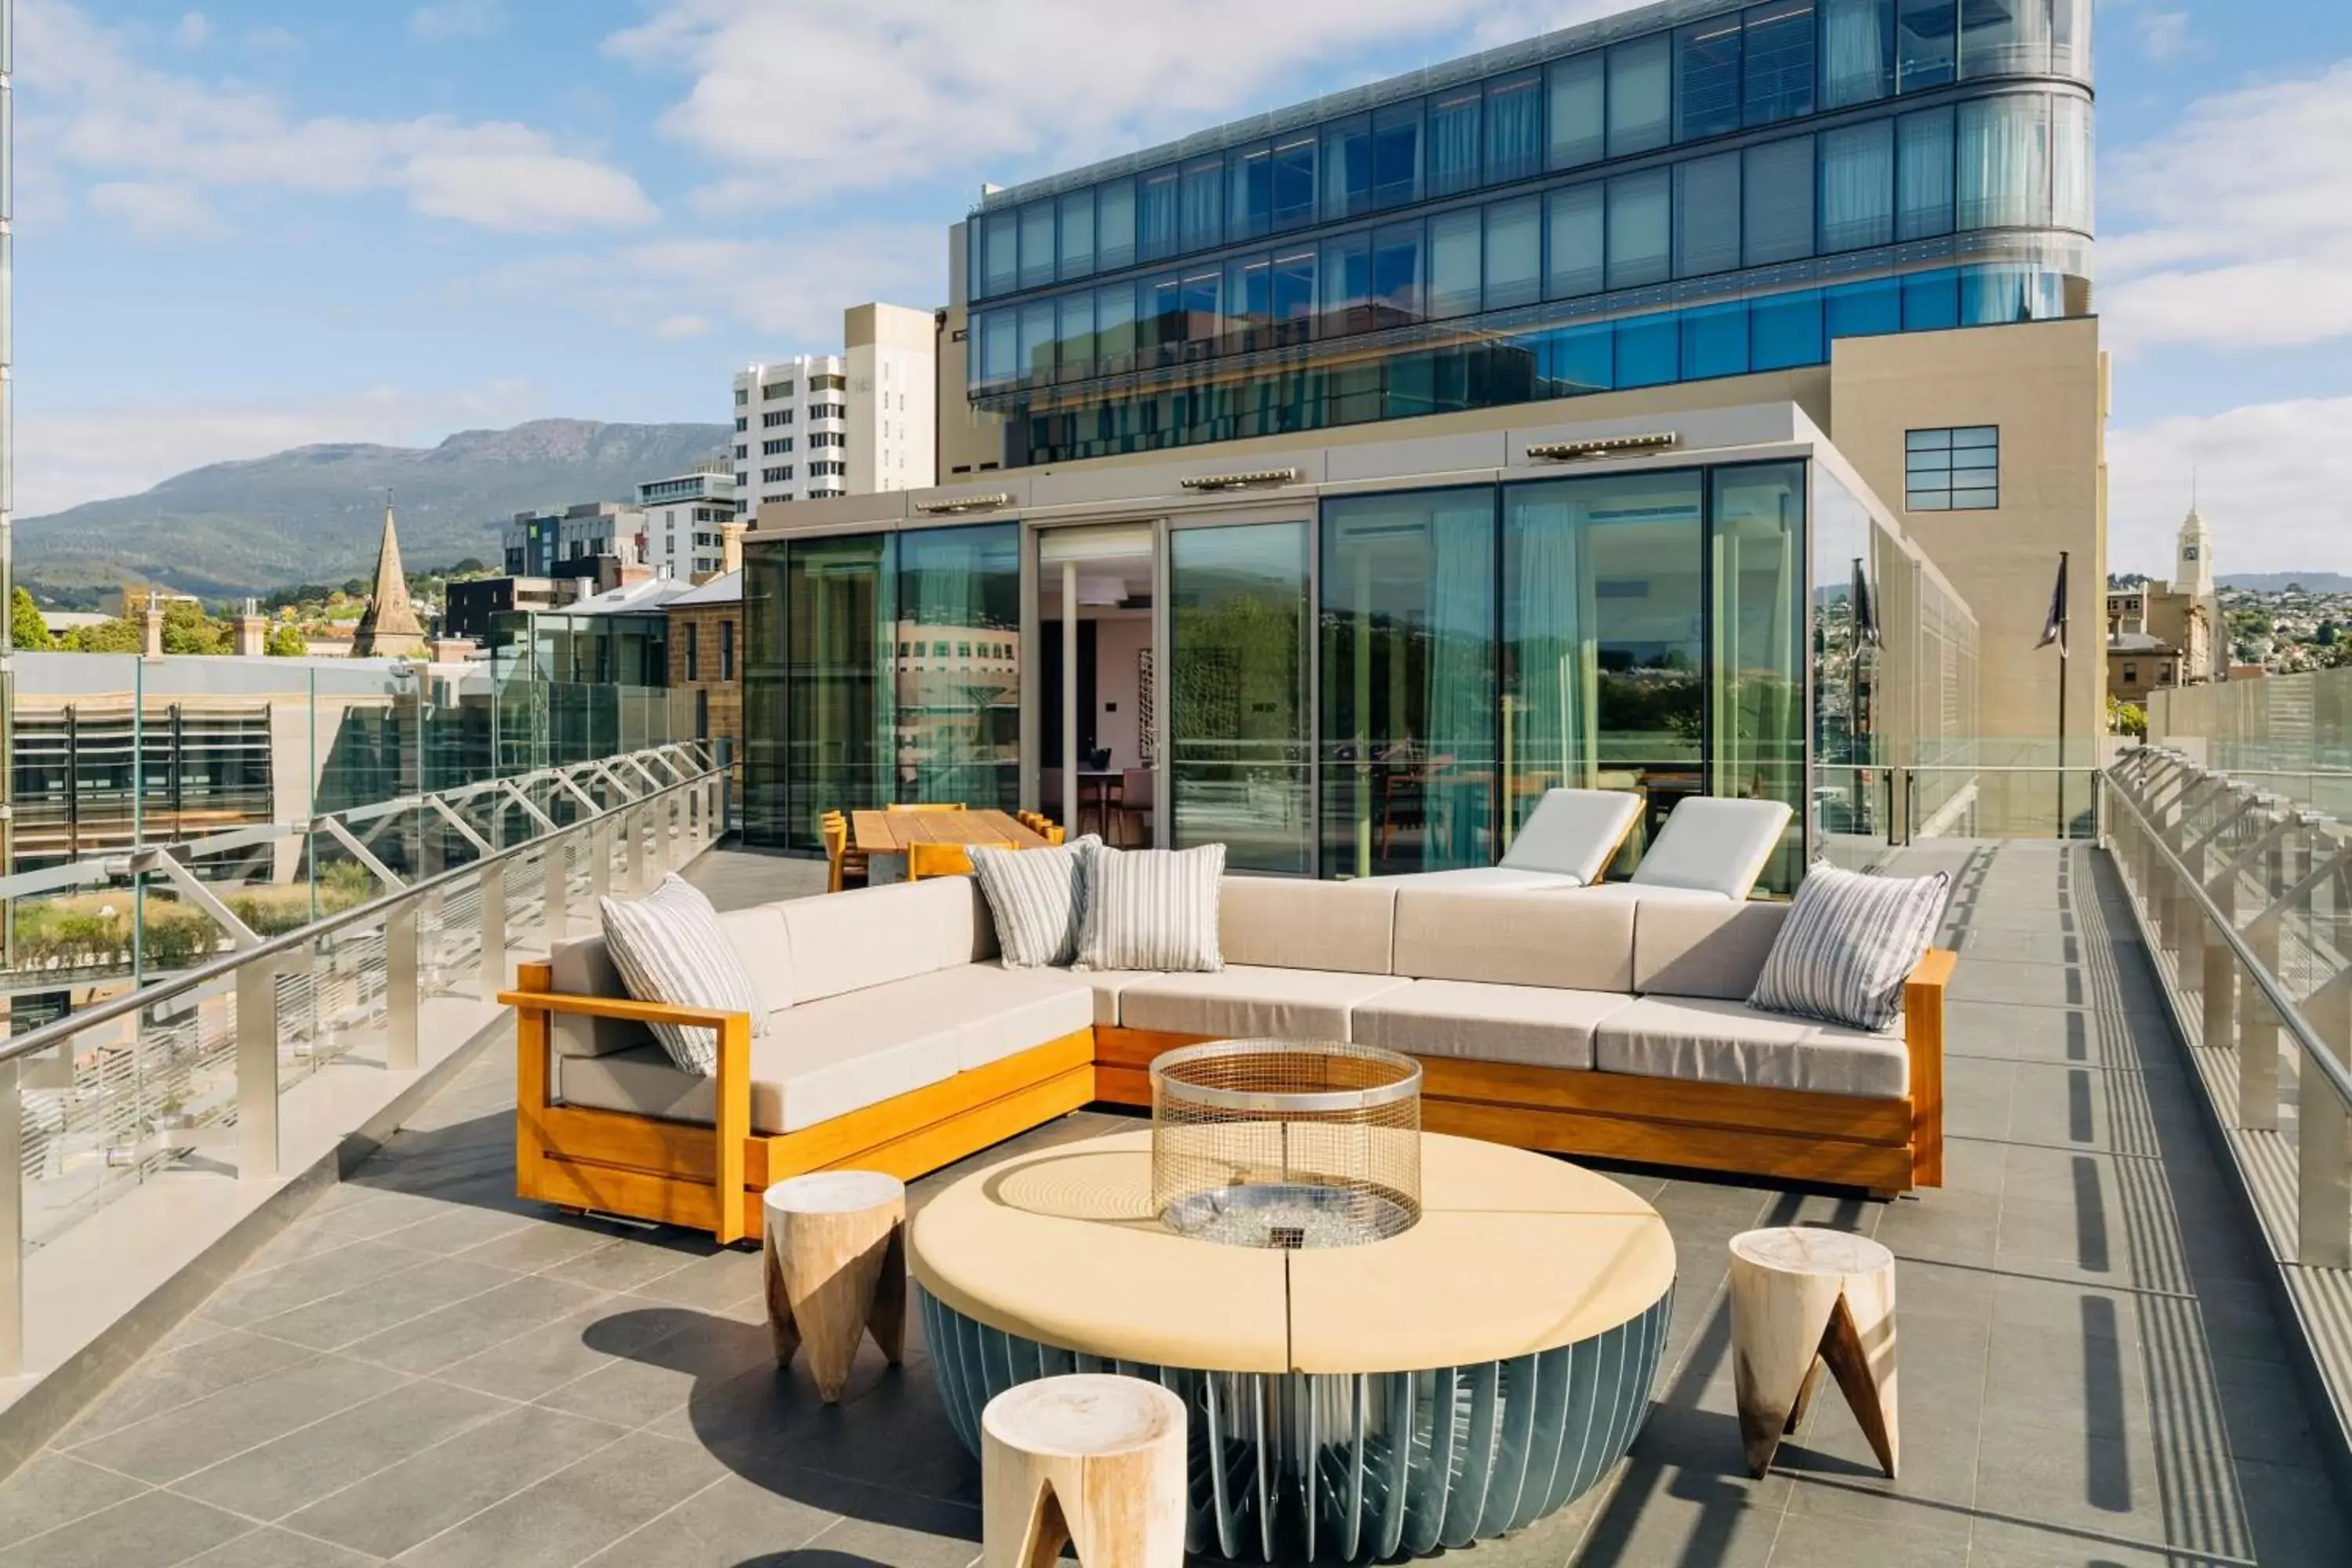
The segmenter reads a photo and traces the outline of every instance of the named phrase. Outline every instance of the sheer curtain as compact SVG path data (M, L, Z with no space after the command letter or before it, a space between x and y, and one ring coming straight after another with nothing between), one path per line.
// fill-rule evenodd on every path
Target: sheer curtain
M1423 863L1425 868L1489 864L1487 806L1493 780L1495 703L1493 685L1493 498L1484 489L1445 495L1431 510L1428 536L1430 584L1423 634L1428 639L1425 680L1429 770L1425 807L1429 838Z
M1508 709L1506 766L1515 820L1522 820L1546 787L1591 787L1595 775L1591 690L1593 676L1587 600L1591 587L1580 568L1580 538L1570 490L1551 487L1530 487L1511 492L1506 524L1506 637L1516 666Z
M1890 244L1893 237L1893 127L1888 121L1879 121L1822 132L1819 138L1822 250L1828 253Z
M2049 109L2047 97L2021 95L1958 105L1958 168L1957 221L1959 230L2046 224L2050 215Z
M1441 195L1472 188L1479 183L1481 142L1480 91L1475 85L1432 100L1428 125L1428 186L1432 195Z
M1826 110L1879 100L1887 94L1892 37L1887 0L1822 0L1822 108Z

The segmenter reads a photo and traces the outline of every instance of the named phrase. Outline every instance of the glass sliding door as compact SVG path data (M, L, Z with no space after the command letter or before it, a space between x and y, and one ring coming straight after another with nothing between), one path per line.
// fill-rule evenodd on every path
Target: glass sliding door
M1813 854L1852 869L1870 865L1887 843L1878 690L1891 542L1863 505L1825 466L1815 464L1812 471L1809 526L1813 763L1809 792Z
M1322 508L1320 578L1322 823L1321 870L1325 876L1362 876L1488 864L1495 854L1492 801L1496 780L1495 490L1478 488L1333 500Z
M1503 506L1503 767L1514 830L1551 786L1636 791L1647 801L1637 846L1680 798L1702 789L1704 560L1702 474L1696 470L1614 474L1507 487Z
M747 843L775 847L788 843L790 816L786 795L789 774L784 716L786 669L784 616L787 574L786 548L781 544L751 544L744 549L742 583L745 630L742 689L741 822Z
M1804 464L1790 462L1711 469L1712 657L1709 795L1783 801L1794 813L1780 850L1757 885L1761 892L1790 896L1802 874L1806 754L1804 627Z
M1304 521L1174 530L1168 539L1168 756L1173 848L1223 841L1230 870L1313 876L1316 867L1311 828L1309 525Z
M890 606L892 535L872 534L829 539L793 540L785 545L785 844L796 848L819 848L818 820L824 810L870 808L890 799L891 647L884 631L895 617Z
M1020 611L1019 524L1006 523L909 531L897 536L895 648L895 798L904 801L960 802L974 807L1017 809L1019 794Z

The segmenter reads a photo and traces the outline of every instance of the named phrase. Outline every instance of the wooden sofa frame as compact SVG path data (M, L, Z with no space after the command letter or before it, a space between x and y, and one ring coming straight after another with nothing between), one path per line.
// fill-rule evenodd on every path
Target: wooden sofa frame
M1105 1026L1082 1030L796 1132L764 1136L751 1132L748 1016L553 991L548 963L520 964L516 989L499 997L518 1014L517 1192L521 1199L709 1230L723 1245L761 1234L761 1194L769 1184L819 1170L856 1167L913 1179L1090 1103L1150 1104L1149 1065L1160 1052L1206 1037ZM1904 1001L1910 1092L1901 1099L1879 1099L1442 1058L1423 1058L1424 1128L1566 1154L1866 1189L1878 1199L1943 1182L1945 997L1957 954L1931 950L1907 978ZM556 1014L709 1026L719 1032L716 1128L556 1103L551 1100L551 1023Z

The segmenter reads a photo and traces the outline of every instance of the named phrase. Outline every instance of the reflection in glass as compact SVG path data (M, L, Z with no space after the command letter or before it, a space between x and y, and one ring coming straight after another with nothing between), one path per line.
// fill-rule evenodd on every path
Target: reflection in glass
M1136 259L1135 189L1132 179L1122 179L1105 183L1097 188L1097 263L1100 270L1108 271L1132 265Z
M1815 197L1814 144L1811 137L1798 137L1747 149L1744 154L1745 227L1743 264L1750 268L1809 257L1814 247Z
M1150 260L1174 254L1180 243L1180 170L1173 164L1142 175L1138 225L1140 258Z
M1813 0L1779 0L1752 7L1746 13L1744 46L1745 124L1751 127L1812 113L1815 100L1815 19Z
M1738 130L1741 122L1741 26L1735 14L1684 27L1676 31L1675 141L1687 141Z
M1064 280L1085 277L1095 269L1095 194L1092 186L1064 195L1060 199L1058 277Z
M1791 895L1801 874L1805 744L1803 507L1805 465L1792 462L1712 469L1713 655L1710 793L1727 797L1782 800L1795 812L1784 842L1758 885L1761 891Z
M1613 178L1608 182L1607 282L1612 289L1664 281L1671 276L1672 169L1661 168Z
M1375 206L1385 207L1404 205L1421 198L1422 104L1419 100L1383 109L1374 120L1372 198Z
M1604 185L1598 182L1549 193L1546 197L1549 235L1549 261L1545 291L1548 299L1570 298L1600 291L1604 286Z
M1181 189L1183 248L1188 251L1216 246L1223 239L1223 163L1221 157L1213 155L1188 163L1183 169Z
M1741 155L1735 151L1674 165L1676 216L1677 252L1675 269L1676 277L1694 277L1737 268L1740 264L1740 212Z
M1314 132L1310 129L1276 142L1272 152L1273 226L1277 229L1289 228L1314 221L1318 182L1318 147Z
M1491 310L1531 303L1540 298L1542 243L1540 197L1531 196L1491 205L1485 209L1484 265L1484 307Z
M1883 757L1875 731L1884 604L1882 552L1890 548L1864 507L1825 465L1813 465L1810 522L1814 773L1808 791L1815 851L1839 865L1855 868L1868 861L1884 835Z
M1005 523L908 531L897 536L895 795L896 800L961 802L972 807L1017 808L1019 790L1019 524Z
M1428 316L1433 320L1475 313L1480 309L1482 261L1482 214L1475 208L1467 208L1438 215L1430 221Z
M794 848L819 848L818 819L824 811L870 808L890 797L889 757L884 742L889 728L891 647L881 634L892 617L888 605L890 534L788 541L784 604L785 663L783 843Z
M1371 141L1369 117L1360 115L1325 125L1322 131L1323 197L1320 211L1321 220L1328 222L1368 212L1371 206Z
M1489 864L1496 719L1493 620L1494 491L1483 488L1334 500L1322 506L1321 580L1323 824L1322 870L1328 876L1358 876Z
M1026 205L1020 212L1020 284L1023 289L1040 287L1054 282L1056 270L1055 206L1052 201L1042 200Z
M1169 725L1173 847L1225 842L1229 869L1312 876L1309 730L1308 523L1297 521L1175 530L1169 539L1170 618Z
M1612 47L1608 52L1608 154L1614 157L1663 146L1671 139L1672 37L1663 33Z
M1950 83L1955 79L1957 54L1956 0L1897 0L1897 91L1907 93Z
M1515 828L1549 787L1633 790L1645 795L1644 828L1652 831L1675 801L1700 789L1702 615L1701 474L1689 471L1620 474L1507 487L1504 500L1503 766Z
M1273 157L1270 144L1263 143L1237 151L1229 155L1230 190L1227 222L1230 237L1237 240L1262 237L1271 231L1273 217Z
M1604 85L1605 57L1598 50L1554 61L1547 68L1547 89L1549 101L1548 167L1556 171L1598 161L1605 153Z

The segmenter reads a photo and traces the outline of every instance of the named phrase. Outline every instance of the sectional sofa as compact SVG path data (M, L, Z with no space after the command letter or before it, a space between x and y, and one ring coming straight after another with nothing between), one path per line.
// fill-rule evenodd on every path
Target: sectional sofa
M766 905L721 917L761 990L768 1030L753 1040L747 1017L628 1000L599 938L574 942L523 969L518 984L518 1190L523 1198L710 1229L723 1241L758 1234L760 1192L772 1180L831 1166L919 1175L1091 1102L1148 1105L1150 1061L1160 1051L1204 1038L1252 1036L1359 1041L1413 1054L1425 1067L1424 1126L1545 1151L1864 1188L1880 1197L1941 1182L1943 996L1955 955L1931 951L1910 977L1899 1024L1876 1035L1755 1011L1744 1002L1787 909L1778 904L1227 877L1221 897L1222 973L1174 974L1003 967L986 903L971 879L928 880ZM720 1030L719 1072L705 1079L677 1069L644 1026L660 1017Z

